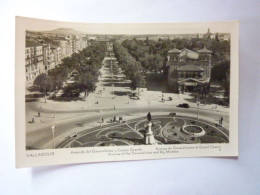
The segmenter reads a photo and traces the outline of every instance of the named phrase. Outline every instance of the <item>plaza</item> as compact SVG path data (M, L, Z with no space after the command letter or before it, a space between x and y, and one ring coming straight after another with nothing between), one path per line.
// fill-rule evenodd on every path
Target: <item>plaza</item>
M145 118L147 112L151 112L154 116L152 122L152 137L154 144L187 144L210 143L229 143L229 108L222 106L215 106L211 104L204 104L193 101L193 97L191 93L179 94L160 90L165 86L158 85L157 87L149 88L139 86L134 89L131 87L132 81L124 74L125 72L115 56L112 43L107 41L107 51L102 63L94 91L89 93L81 92L77 99L68 101L63 98L64 90L59 90L55 99L51 98L45 99L41 96L36 101L26 102L26 143L27 149L69 148L84 147L115 146L130 145L146 145L146 135L148 122ZM63 86L68 86L74 83L74 79L79 75L74 71ZM189 108L183 108L177 106L184 103L189 104ZM169 116L169 113L176 113L176 116ZM218 124L221 118L221 125Z
M228 135L228 131L224 128L220 126L202 120L198 120L194 118L189 117L179 116L172 117L168 115L158 115L153 117L152 124L152 130L157 144L186 144L209 143L229 143ZM88 147L105 146L113 146L136 145L145 145L144 139L147 128L148 120L144 117L140 117L121 123L118 121L112 124L106 125L100 128L95 128L83 130L79 132L75 138L68 136L64 138L64 140L59 143L57 147L60 148ZM199 133L204 132L201 134Z

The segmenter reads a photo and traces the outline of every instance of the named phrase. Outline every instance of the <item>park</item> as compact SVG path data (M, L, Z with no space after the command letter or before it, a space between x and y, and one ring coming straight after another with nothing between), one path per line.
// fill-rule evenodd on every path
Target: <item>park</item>
M83 50L64 59L62 64L44 74L40 74L34 81L33 85L27 88L26 103L26 127L27 131L26 140L26 149L62 148L133 145L154 144L187 144L210 143L229 143L229 109L227 104L219 103L219 99L214 98L209 91L201 93L180 92L175 94L167 85L167 72L163 56L167 49L161 50L155 55L149 54L148 47L153 48L152 44L156 42L150 40L140 41L134 40L121 42L113 41L94 42ZM156 115L151 122L151 128L147 134L150 125L145 118L147 111ZM152 142L145 139L151 134ZM176 113L173 117L170 113ZM139 51L133 48L140 48ZM225 97L225 101L229 98Z

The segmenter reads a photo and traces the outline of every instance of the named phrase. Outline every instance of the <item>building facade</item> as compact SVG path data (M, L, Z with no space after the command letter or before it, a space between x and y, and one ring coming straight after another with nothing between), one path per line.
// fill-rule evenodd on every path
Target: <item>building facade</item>
M167 56L168 78L168 85L174 92L179 93L200 91L207 87L208 87L210 81L211 73L211 58L212 52L204 47L196 52L188 49L179 50L175 48L169 51Z
M26 81L30 81L34 80L37 76L43 72L44 72L43 57L43 47L39 43L31 41L26 41L25 56L25 63L26 77Z
M59 43L59 45L61 49L61 58L63 58L67 57L67 46L68 42L65 40L61 40Z
M57 43L49 44L40 43L35 39L31 37L27 37L26 43L25 54L26 81L33 81L39 74L46 73L50 70L54 68L58 65L62 63L62 59L66 57L70 57L74 52L78 52L88 46L88 42L87 42L86 38L73 35L63 36L59 40L55 39Z

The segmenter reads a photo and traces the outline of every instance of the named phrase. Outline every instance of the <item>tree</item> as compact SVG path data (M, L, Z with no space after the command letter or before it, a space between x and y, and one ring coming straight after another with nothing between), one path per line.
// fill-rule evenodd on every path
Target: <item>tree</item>
M77 77L76 84L77 82L79 89L80 87L80 90L85 92L85 98L88 94L88 92L91 92L95 90L95 84L97 80L98 79L94 77L96 76L93 76L90 72L86 72L81 74Z
M222 62L216 65L212 68L211 77L213 81L218 81L216 82L222 83L226 78L226 77L230 70L230 62L228 61L224 61L226 62Z
M159 69L160 71L163 66L163 58L158 54L157 53L154 57L154 58L153 70L157 73L158 73Z
M212 68L212 81L215 81L219 83L223 87L224 91L225 103L228 107L229 103L230 89L230 62L228 61L224 61L226 62L222 62Z
M39 77L38 75L34 81L34 84L33 84L40 92L44 92L45 96L45 104L46 102L46 97L49 91L51 91L53 87L53 85L50 78L47 74L40 74Z
M138 95L140 95L140 87L141 87L145 86L146 82L144 78L141 74L140 72L137 72L133 74L131 79L132 81L130 87L132 90L136 90L137 87L138 89Z
M68 73L67 69L60 66L59 66L56 68L48 71L48 75L52 83L54 91L55 90L57 90L62 88L64 80L65 81L66 81L68 74Z
M229 106L230 98L230 74L229 76L230 72L227 72L226 75L224 82L223 80L223 85L224 91L225 89L224 95L226 102L225 102L227 106Z

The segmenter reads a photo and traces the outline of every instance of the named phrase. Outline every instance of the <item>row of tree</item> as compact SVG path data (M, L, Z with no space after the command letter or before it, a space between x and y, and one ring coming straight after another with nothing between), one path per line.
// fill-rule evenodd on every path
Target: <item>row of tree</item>
M64 89L65 92L74 90L79 93L84 91L86 96L88 92L93 91L99 75L99 70L102 65L102 61L104 58L106 50L106 43L92 43L91 45L82 50L77 53L73 53L71 57L67 57L63 59L61 64L50 70L46 73L42 74L35 78L34 85L39 91L44 92L46 96L51 92L56 92L61 89ZM65 89L63 84L73 72L76 73L75 82L67 87L69 90Z
M138 92L140 87L144 87L146 83L145 79L141 72L142 68L141 63L136 60L128 51L128 50L119 43L118 42L114 42L113 46L114 48L115 57L116 57L119 63L119 65L122 69L127 78L131 81L131 89L136 90L134 89L138 88Z
M144 41L136 40L137 39L129 40L128 39L122 42L122 46L126 48L129 52L137 61L141 63L142 68L141 70L144 74L148 72L155 72L157 73L162 70L163 65L164 63L164 59L158 52L156 53L152 51L150 46L145 43Z
M216 82L216 83L221 85L224 90L224 94L225 100L226 105L229 105L230 93L230 61L223 61L225 62L221 62L213 67L212 69L211 78L212 82Z
M126 48L129 52L137 61L141 63L142 69L142 73L151 72L155 72L157 73L162 70L167 76L167 70L166 63L167 59L168 51L174 48L176 48L180 50L186 48L191 50L196 51L205 47L213 52L211 60L212 70L211 80L215 83L220 84L225 91L224 95L227 102L229 102L230 68L230 41L220 41L217 36L215 39L207 38L208 39L200 38L183 39L177 38L172 40L168 39L150 40L148 37L144 40L138 40L135 38L131 40L127 39L122 42L122 46ZM210 90L207 88L205 88L205 93ZM165 76L164 79L168 79Z
M203 48L204 46L213 52L212 59L212 66L216 65L220 62L224 62L229 60L230 46L230 41L221 41L218 39L206 39L200 38L184 39L176 38L172 40L168 39L151 40L147 38L144 40L138 40L135 38L130 40L128 39L123 41L122 44L136 60L140 62L144 71L150 71L157 72L160 70L166 70L165 66L167 59L168 51L174 48L176 48L180 50L185 48L196 51Z

